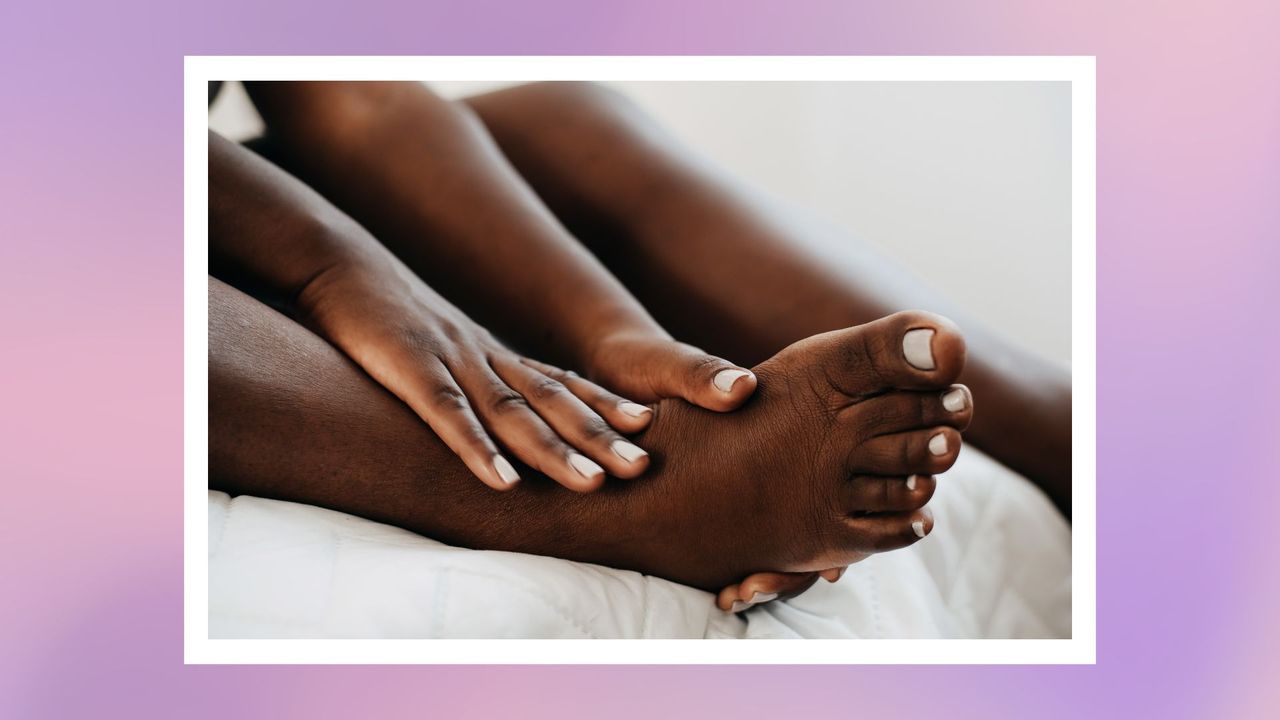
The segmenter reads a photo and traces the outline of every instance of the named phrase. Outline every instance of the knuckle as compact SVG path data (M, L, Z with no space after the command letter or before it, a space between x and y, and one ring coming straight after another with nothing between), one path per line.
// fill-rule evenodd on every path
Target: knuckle
M437 355L441 354L444 348L438 335L431 330L416 326L406 327L402 326L392 329L391 335L396 343L416 353L423 354Z
M556 397L562 394L565 390L564 385L558 380L547 375L543 375L533 382L529 392L531 396L537 400L548 400Z
M509 388L503 386L494 388L487 400L489 410L496 415L505 415L520 411L528 407L524 397Z
M465 411L469 409L469 404L466 397L458 387L450 384L440 383L430 388L429 392L432 405L446 411Z
M583 436L589 440L599 440L608 438L614 435L612 428L600 417L592 415L586 418L582 424L581 428Z
M697 374L712 374L727 366L726 362L718 358L707 355L703 355L690 360L688 368L693 372Z
M462 344L468 337L468 331L459 324L447 321L441 323L438 329L439 335L454 345Z

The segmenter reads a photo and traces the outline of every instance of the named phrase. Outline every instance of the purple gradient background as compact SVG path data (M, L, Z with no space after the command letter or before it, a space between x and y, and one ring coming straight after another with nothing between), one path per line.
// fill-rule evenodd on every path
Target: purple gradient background
M0 505L0 717L370 715L552 718L575 713L631 718L708 713L826 717L850 715L1223 717L1268 714L1280 700L1273 672L1280 670L1279 525L1270 520L1280 494L1272 472L1277 432L1277 270L1280 266L1280 5L1274 2L1046 3L802 2L651 0L644 2L370 2L359 11L328 1L222 2L215 8L136 0L79 4L11 0L0 5L0 329L0 461L7 491ZM1098 665L1086 667L402 668L183 667L182 662L182 188L182 58L184 54L1085 54L1098 56Z

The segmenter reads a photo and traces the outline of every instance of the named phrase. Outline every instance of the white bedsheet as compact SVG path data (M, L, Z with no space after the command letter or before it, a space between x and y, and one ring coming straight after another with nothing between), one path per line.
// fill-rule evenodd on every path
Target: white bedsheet
M209 634L216 638L356 637L365 638L667 638L676 637L753 638L776 637L872 638L1057 638L1070 636L1070 529L1045 498L1025 480L968 447L954 468L943 476L931 506L937 515L935 532L909 549L873 557L851 567L837 585L821 581L798 598L759 606L738 617L717 610L709 593L633 572L522 554L468 550L451 547L403 530L312 506L209 492Z

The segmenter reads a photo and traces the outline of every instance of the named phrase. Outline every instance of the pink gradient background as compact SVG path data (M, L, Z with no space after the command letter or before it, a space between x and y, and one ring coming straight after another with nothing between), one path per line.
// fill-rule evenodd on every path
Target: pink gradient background
M1276 271L1280 266L1280 5L1274 2L876 3L653 0L642 2L368 2L358 11L330 1L222 2L215 7L137 0L77 4L13 0L0 5L0 294L0 378L0 460L7 493L0 504L0 716L427 716L555 718L576 713L624 718L728 712L734 716L1145 717L1262 717L1280 703L1278 527L1270 518L1280 496L1271 461L1280 429ZM182 67L183 54L1082 54L1098 56L1098 666L1081 667L670 667L666 668L184 667L182 663L181 449Z

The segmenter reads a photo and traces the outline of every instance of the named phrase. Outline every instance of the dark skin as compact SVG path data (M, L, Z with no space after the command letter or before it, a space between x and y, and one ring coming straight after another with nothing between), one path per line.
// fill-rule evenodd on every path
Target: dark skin
M632 433L646 426L652 410L641 407L642 415L625 412L627 407L638 407L586 380L514 354L427 286L356 223L309 188L252 153L210 133L210 208L211 266L214 272L274 304L323 336L414 409L479 477L496 489L510 489L486 462L497 454L483 432L491 427L522 462L520 476L551 476L566 487L580 491L596 489L603 483L603 472L585 479L565 457L575 453L554 432L590 454L617 477L635 477L647 467L648 455L605 425ZM795 592L812 583L813 575L791 576L772 574L752 580L769 586L771 592ZM451 423L439 424L433 411L447 410L458 416L472 407L485 422L483 428L473 416L460 437ZM466 361L467 353L481 355L493 386L506 381L505 393L475 388L475 365ZM691 349L667 339L673 357L686 357ZM453 394L441 392L451 378L440 370L446 365L458 382ZM633 462L616 450L621 442L641 455ZM522 414L524 429L504 427ZM442 400L456 402L457 406L431 407ZM712 366L705 360L696 364L697 373ZM826 569L827 579L836 580L838 569ZM542 432L528 431L546 418ZM728 608L734 599L727 596L723 604Z
M707 384L661 350L668 330L697 346L750 365L807 336L867 322L907 307L934 307L961 321L971 352L964 379L983 399L984 410L968 435L974 444L1041 486L1064 514L1070 516L1070 375L1005 341L860 243L722 174L665 132L625 98L596 84L532 83L448 104L416 83L250 83L249 89L270 127L272 156L369 227L410 266L495 331L538 356L567 364L617 390L629 379L655 374L664 379L626 390L644 401L672 395L721 410L696 392ZM624 321L591 325L581 341L562 343L544 319L566 309L539 307L537 313L513 313L507 298L486 291L486 279L557 256L556 266L577 255L563 245L583 243L646 309ZM815 257L803 250L798 236L815 233L833 237L843 249L839 257ZM491 261L514 251L522 261L473 270L477 249L497 244L504 251L486 256ZM435 192L441 185L479 195L482 206ZM464 183L446 183L448 174L459 166L476 175ZM476 234L476 217L493 218ZM317 142L330 150L310 153Z
M830 269L807 260L791 247L787 235L800 230L793 217L746 196L697 164L621 100L589 87L565 83L521 88L470 100L508 157L496 152L471 113L437 99L422 101L419 87L351 93L331 83L297 89L293 85L254 89L254 96L276 132L276 156L354 213L421 276L445 267L469 270L438 275L469 313L493 318L492 324L535 351L573 364L598 379L644 377L645 368L657 368L640 397L661 396L653 387L695 398L707 394L705 377L686 370L706 355L690 353L645 316L610 310L568 334L544 322L555 315L540 307L517 323L499 294L467 291L506 269L531 267L548 254L561 258L549 268L581 265L576 242L555 220L566 222L661 320L716 351L757 359L800 335L789 328L824 329L880 316L889 296L920 298L919 288L904 282L884 282L891 270L861 271L857 288L838 291ZM760 592L801 590L814 576L762 573L730 588L721 605ZM555 211L555 216L527 205L532 193L508 185L527 180ZM484 266L479 260L506 257L512 252L529 252L527 261ZM780 301L816 287L828 297L790 304ZM734 262L745 258L771 273L753 278ZM494 237L510 240L501 253L475 254L475 247L492 247ZM1003 389L1023 403L1034 397L1003 381ZM1039 387L1027 366L1017 367L1023 385ZM448 178L478 169L479 174L452 186ZM992 380L992 372L967 373L971 383ZM482 235L473 235L476 217L487 218ZM316 115L336 108L331 121L316 121ZM334 151L307 154L314 142ZM988 431L992 446L998 448L1001 433ZM777 280L779 293L758 291ZM1051 392L1037 406L1052 409ZM404 137L435 139L405 145ZM503 166L509 158L524 177ZM1061 379L1046 371L1052 388ZM992 341L988 350L1008 350ZM295 115L309 121L289 125ZM452 189L441 202L441 186ZM346 101L330 102L337 91ZM443 154L454 159L434 163Z
M594 379L620 395L643 402L676 396L710 410L729 411L741 405L754 389L754 378L743 376L727 392L715 387L715 375L738 366L677 342L588 250L571 236L514 169L478 119L465 105L448 102L418 83L256 82L245 85L268 126L271 158L364 226L422 279L508 343L546 361L589 371ZM596 362L607 346L610 360Z
M908 307L928 307L947 314L963 326L970 353L963 380L981 398L983 407L965 439L1040 486L1068 518L1071 506L1071 376L1005 341L862 244L725 175L680 144L626 98L601 86L583 83L537 83L470 98L465 102L477 113L509 159L555 213L670 331L707 350L750 365L809 335L867 322ZM833 237L843 250L838 257L816 257L803 250L799 238L806 233Z
M306 186L244 148L210 133L210 262L213 272L271 301L322 335L413 408L483 481L498 490L509 490L516 484L506 476L515 471L488 436L491 431L521 461L575 490L592 490L603 482L605 469L617 477L633 478L647 467L648 457L618 432L635 432L647 425L649 412L582 379L567 377L554 368L534 364L513 353L417 277L360 226ZM641 409L638 415L626 412L628 406Z
M735 413L712 413L673 399L654 404L654 420L641 438L655 458L644 482L611 483L593 493L575 493L545 478L531 475L517 493L496 493L475 482L462 462L404 405L328 343L276 311L216 279L209 278L210 485L215 488L330 507L404 527L455 545L541 554L635 570L714 591L750 574L766 570L808 571L856 562L869 554L907 546L932 530L932 517L923 508L936 487L931 476L951 466L960 448L959 434L973 415L968 390L950 383L962 371L965 345L947 320L927 313L901 313L864 326L808 338L754 368L762 389L748 406ZM933 369L921 370L906 362L901 347L906 332L929 329ZM962 394L964 407L948 411L942 398L952 390ZM888 469L893 475L869 475L867 468Z

